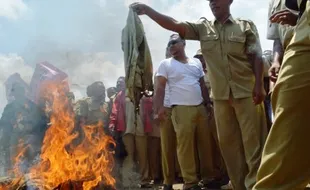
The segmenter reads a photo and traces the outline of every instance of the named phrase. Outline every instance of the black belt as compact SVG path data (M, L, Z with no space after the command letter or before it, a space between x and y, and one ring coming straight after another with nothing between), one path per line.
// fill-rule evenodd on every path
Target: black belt
M171 108L173 108L177 106L182 106L193 107L197 107L203 105L202 103L198 105L172 105Z

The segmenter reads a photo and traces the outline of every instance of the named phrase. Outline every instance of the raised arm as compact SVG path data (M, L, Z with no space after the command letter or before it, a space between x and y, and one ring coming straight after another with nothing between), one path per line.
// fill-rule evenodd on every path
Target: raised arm
M139 15L146 15L148 16L162 27L168 30L173 31L180 34L180 36L184 37L185 35L186 30L186 26L185 24L174 19L170 17L160 13L148 6L144 4L140 3L133 3L132 5L131 3L131 8Z

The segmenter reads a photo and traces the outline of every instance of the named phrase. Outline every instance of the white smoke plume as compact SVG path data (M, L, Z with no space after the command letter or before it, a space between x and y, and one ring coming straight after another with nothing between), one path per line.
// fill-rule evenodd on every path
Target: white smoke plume
M2 109L3 110L7 100L6 99L6 93L4 83L10 75L16 73L20 73L22 74L22 78L25 82L29 83L31 79L33 71L33 68L30 66L25 64L23 58L15 54L2 55L0 54L0 102L0 113L2 113Z

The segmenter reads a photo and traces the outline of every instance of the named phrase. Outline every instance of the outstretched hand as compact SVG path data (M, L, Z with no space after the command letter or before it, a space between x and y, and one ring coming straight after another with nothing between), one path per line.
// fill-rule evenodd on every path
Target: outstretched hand
M130 6L133 10L135 12L139 15L143 15L146 14L146 9L147 11L148 6L142 3L132 3Z

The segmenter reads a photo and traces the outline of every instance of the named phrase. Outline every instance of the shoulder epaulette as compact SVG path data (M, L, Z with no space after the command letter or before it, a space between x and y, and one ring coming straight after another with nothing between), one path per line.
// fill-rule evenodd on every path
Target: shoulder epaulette
M207 21L209 20L205 17L200 17L198 21L199 22Z
M81 103L89 100L91 98L89 97L86 97L82 98L76 101L76 103Z
M244 21L250 23L250 24L254 24L254 22L253 21L249 19L237 18L236 20L240 21Z

